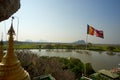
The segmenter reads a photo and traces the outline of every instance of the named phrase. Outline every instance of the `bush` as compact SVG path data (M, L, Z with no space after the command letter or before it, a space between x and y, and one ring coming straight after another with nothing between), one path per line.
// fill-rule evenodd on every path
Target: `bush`
M116 48L112 46L108 46L107 49L108 51L112 51Z
M85 64L86 68L86 75L89 75L95 73L95 71L93 69L91 64L89 63L87 63Z
M29 72L31 79L33 79L33 77L36 77L41 75L50 74L54 77L57 79L55 80L75 80L74 73L69 70L64 70L63 67L63 63L62 63L59 61L60 59L56 57L51 57L53 58L47 57L41 57L37 56L37 54L30 52L32 51L24 50L19 51L21 50L17 51L16 51L19 61L20 59L21 64L25 69L26 70Z

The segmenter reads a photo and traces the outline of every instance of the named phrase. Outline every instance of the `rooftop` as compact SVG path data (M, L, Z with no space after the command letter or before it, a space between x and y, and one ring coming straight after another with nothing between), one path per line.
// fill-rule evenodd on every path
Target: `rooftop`
M104 70L97 71L100 73L113 79L115 79L119 77L119 75L115 73L113 73L107 70L103 69Z

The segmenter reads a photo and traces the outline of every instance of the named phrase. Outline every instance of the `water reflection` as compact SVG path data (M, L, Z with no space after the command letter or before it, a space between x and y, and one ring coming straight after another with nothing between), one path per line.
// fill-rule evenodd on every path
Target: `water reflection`
M102 54L103 51L98 51L99 54Z
M108 56L113 56L117 54L111 51L107 51L106 54L110 55Z
M120 54L117 55L120 56Z
M52 56L59 57L64 57L68 58L72 57L80 59L82 62L87 63L91 63L93 67L96 71L102 69L111 69L115 67L120 63L120 53L116 52L118 53L115 52L109 53L105 51L104 52L102 51L98 52L94 51L77 50L69 50L71 51L67 50L63 50L65 49L61 50L57 49L58 50L51 50L53 49L47 50L48 49L39 50L35 49L37 50L31 50L37 53L39 54L37 55L43 56L47 56L54 57Z
M84 52L79 50L79 52L77 49L76 53L84 54L82 53Z

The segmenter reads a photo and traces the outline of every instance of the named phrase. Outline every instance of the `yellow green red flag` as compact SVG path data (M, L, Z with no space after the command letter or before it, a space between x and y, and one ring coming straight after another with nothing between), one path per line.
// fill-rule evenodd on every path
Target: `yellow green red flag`
M91 35L95 35L94 34L95 29L91 26L87 24L87 34Z

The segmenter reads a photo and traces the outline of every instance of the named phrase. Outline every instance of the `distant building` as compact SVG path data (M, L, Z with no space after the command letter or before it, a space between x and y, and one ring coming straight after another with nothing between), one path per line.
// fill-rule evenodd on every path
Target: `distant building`
M120 76L118 74L114 73L111 72L111 71L103 69L103 70L98 71L98 72L91 75L90 76L91 78L96 80L99 79L104 80L102 79L107 80L120 80L119 78Z

